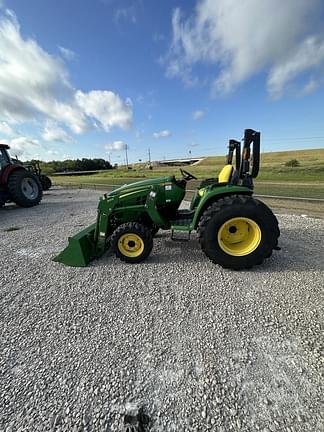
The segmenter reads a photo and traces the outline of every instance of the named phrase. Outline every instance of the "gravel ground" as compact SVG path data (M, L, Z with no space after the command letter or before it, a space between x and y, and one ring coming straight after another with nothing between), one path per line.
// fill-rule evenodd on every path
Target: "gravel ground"
M171 241L168 231L157 235L152 254L145 263L134 266L125 264L109 254L86 268L68 268L50 259L66 245L67 237L94 221L99 192L54 189L46 193L42 205L27 210L8 205L0 211L1 280L0 293L0 431L123 431L123 414L143 405L151 420L149 431L264 431L324 431L322 374L323 370L322 343L324 264L324 220L299 216L279 215L282 235L280 239L281 251L275 253L265 264L251 271L237 272L228 271L212 264L202 253L195 237L188 243Z

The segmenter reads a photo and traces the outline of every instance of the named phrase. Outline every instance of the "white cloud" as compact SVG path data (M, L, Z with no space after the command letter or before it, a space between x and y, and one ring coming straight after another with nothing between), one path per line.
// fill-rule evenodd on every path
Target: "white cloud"
M296 51L287 56L286 60L281 62L281 64L274 66L270 72L268 80L268 88L273 97L280 97L284 90L286 84L290 82L300 74L324 63L324 41L314 37L310 37L301 44ZM316 86L316 82L313 78L307 87L308 91L313 91Z
M23 136L19 136L11 139L1 139L0 137L0 142L7 144L11 147L9 151L12 157L16 156L20 159L23 160L40 159L45 161L49 161L54 159L58 160L62 160L68 158L59 149L46 146L46 148L39 140L32 137Z
M117 126L123 128L127 128L131 126L132 116L132 105L130 100L123 101L118 95L110 91L92 91L88 93L84 93L80 90L76 92L76 101L79 107L84 111L86 115L98 121L103 128L108 132L112 127Z
M10 140L2 139L1 142L10 146L10 153L12 157L16 156L23 159L30 159L35 157L35 153L42 149L42 147L39 141L35 139L22 136L20 137L14 138Z
M70 61L75 59L77 57L76 53L72 50L62 46L60 46L58 47L62 55L65 59Z
M193 118L194 120L198 120L204 117L205 113L204 111L200 110L196 110L193 114Z
M317 89L322 82L319 80L315 80L311 78L306 84L302 90L302 92L301 93L305 95L312 93Z
M171 136L171 132L168 130L161 130L163 131L153 133L153 137L156 139L163 138L163 137L167 137Z
M44 51L32 40L25 40L21 37L19 28L13 20L3 18L0 22L0 60L1 64L0 73L0 116L12 122L19 122L29 120L40 114L67 121L70 127L75 127L64 115L65 111L74 111L74 115L78 120L77 127L85 128L86 120L76 109L69 106L63 101L56 99L56 93L67 99L73 97L73 90L68 80L67 72L61 62Z
M230 93L240 84L254 75L264 71L269 72L268 81L268 90L274 97L278 97L289 83L305 72L314 71L322 72L324 65L324 57L322 50L324 39L321 27L321 0L247 0L239 2L235 0L198 0L194 13L188 17L184 17L179 7L174 11L172 20L173 40L169 53L164 60L167 64L166 72L168 76L181 78L186 84L192 84L198 81L193 67L198 64L215 66L215 76L211 90L216 94Z
M6 122L2 121L1 123L0 121L0 133L2 133L6 135L7 136L12 136L16 135L16 133L14 129Z
M91 91L87 93L75 89L70 81L68 72L62 60L49 54L40 47L35 40L23 38L16 18L12 11L6 11L5 15L0 16L0 118L10 123L29 122L27 121L50 119L67 127L75 133L82 133L91 128L101 126L106 130L114 126L123 128L129 126L132 120L132 106L111 91ZM90 106L86 106L88 102Z
M126 149L127 148L128 148L127 144L122 141L114 141L113 143L107 144L104 146L106 150L111 151L121 151Z
M54 142L72 143L73 141L72 137L68 135L68 134L63 128L59 127L56 123L51 121L47 121L42 136L45 141Z

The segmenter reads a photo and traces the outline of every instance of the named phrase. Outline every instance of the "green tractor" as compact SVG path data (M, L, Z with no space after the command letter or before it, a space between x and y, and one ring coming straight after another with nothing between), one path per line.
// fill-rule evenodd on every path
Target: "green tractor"
M52 186L52 182L50 178L42 173L42 172L39 161L33 161L30 163L25 163L24 166L27 170L37 176L42 186L43 191L45 191L49 190Z
M195 176L181 168L182 179L177 180L174 176L147 180L125 185L100 198L97 219L95 223L69 239L69 245L54 260L72 266L86 266L90 261L103 255L108 249L112 249L116 256L127 263L140 263L148 257L153 247L153 237L159 229L170 230L173 240L175 232L186 232L190 236L191 231L197 231L201 247L206 256L214 263L235 270L248 269L255 265L262 263L264 259L270 257L274 249L278 249L278 240L280 233L276 217L266 205L253 197L253 179L258 175L260 155L260 133L248 128L244 134L243 146L241 155L241 141L230 140L226 164L217 178L203 180L198 187L191 201L190 209L179 209L185 196L187 183L191 180L196 180ZM235 155L235 166L232 165Z

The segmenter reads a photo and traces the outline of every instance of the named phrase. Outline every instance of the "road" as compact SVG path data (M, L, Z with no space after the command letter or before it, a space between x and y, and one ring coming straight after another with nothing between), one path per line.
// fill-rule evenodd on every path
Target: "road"
M323 346L324 220L286 214L278 215L281 230L280 245L283 249L277 252L261 266L245 272L227 271L213 264L202 254L195 236L187 243L171 241L168 231L157 235L152 254L146 262L135 266L125 264L109 254L85 268L68 268L50 259L66 245L68 237L94 221L99 191L67 190L57 188L46 193L40 206L28 210L9 205L0 210L1 283L0 288L0 431L122 431L124 414L143 406L150 419L149 431L216 431L311 432L324 431L323 406L323 359L321 350Z

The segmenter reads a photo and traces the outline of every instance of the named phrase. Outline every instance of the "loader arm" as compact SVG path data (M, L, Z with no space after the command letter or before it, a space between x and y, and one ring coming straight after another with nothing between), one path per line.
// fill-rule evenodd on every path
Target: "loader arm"
M70 266L83 267L88 265L93 259L101 257L107 250L110 246L109 241L110 237L117 225L126 222L134 217L140 218L145 215L151 220L152 224L168 229L171 224L158 212L157 203L163 193L163 188L159 186L151 186L151 192L147 194L146 202L142 204L125 206L119 195L106 196L106 194L100 198L96 222L75 235L68 238L68 245L59 255L54 258L54 261L63 263ZM131 192L132 195L136 196L136 194L141 195L142 191Z
M157 205L156 205L163 191L163 189L159 186L153 186L151 192L148 194L146 202L145 207L149 216L153 223L155 225L164 229L168 229L170 226L170 222L162 216L158 210Z

